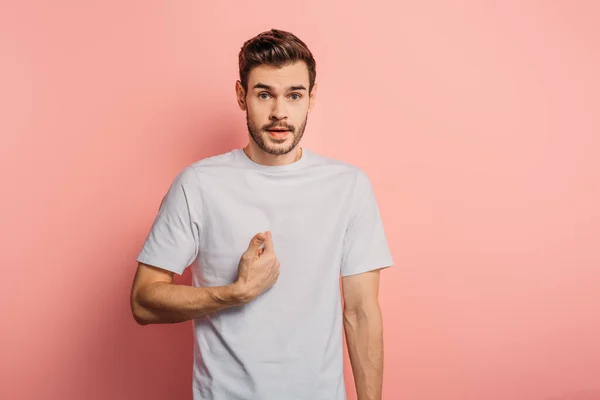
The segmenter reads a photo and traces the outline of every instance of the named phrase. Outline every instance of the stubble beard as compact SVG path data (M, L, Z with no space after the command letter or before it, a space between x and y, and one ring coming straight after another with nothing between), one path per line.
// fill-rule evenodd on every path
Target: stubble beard
M298 129L291 125L287 125L293 138L292 143L283 147L277 143L283 143L288 141L287 138L280 142L273 138L266 139L264 138L270 134L266 131L271 127L279 124L270 124L262 128L259 128L250 122L247 110L246 112L246 116L248 131L254 142L265 152L274 155L282 155L287 154L293 150L300 141L306 128L308 115L306 115L304 121ZM271 145L272 141L276 143L275 145Z

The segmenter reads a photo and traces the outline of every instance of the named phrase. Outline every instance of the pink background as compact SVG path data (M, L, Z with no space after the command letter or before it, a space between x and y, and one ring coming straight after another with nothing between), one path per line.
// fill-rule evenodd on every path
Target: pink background
M600 400L600 27L600 7L596 1L437 1L367 2L278 2L117 1L16 1L0 5L0 132L2 287L0 399L189 399L191 394L192 323L138 327L129 312L129 291L136 265L134 261L168 185L181 168L198 159L242 147L247 141L245 117L236 105L237 54L244 40L273 27L293 31L311 47L317 60L318 99L302 144L319 153L360 165L372 178L397 267L382 274L381 300L385 319L385 400ZM356 398L348 373L349 400ZM190 282L188 272L177 282Z

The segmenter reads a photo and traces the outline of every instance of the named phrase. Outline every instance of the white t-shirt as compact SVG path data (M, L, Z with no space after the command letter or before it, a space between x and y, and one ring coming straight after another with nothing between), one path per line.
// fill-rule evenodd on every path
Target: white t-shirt
M297 162L281 166L266 166L254 162L240 149L201 160L186 167L176 177L162 201L157 215L137 260L180 274L190 265L194 287L227 285L236 281L239 259L256 233L271 230L276 256L280 263L280 277L274 286L246 305L226 309L194 320L194 344L193 392L195 400L342 400L346 398L343 370L342 314L339 278L393 265L378 206L368 177L362 170L350 164L322 156L303 147L302 156Z

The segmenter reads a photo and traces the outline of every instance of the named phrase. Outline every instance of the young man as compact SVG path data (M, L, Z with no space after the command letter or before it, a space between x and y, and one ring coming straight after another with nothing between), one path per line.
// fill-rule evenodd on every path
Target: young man
M154 223L137 259L139 263L132 289L131 306L136 321L142 325L194 320L194 340L193 399L228 400L341 400L346 398L343 371L343 325L345 330L359 400L381 399L383 357L382 320L378 299L379 270L393 265L378 207L369 179L362 170L349 164L319 155L299 145L316 96L315 61L305 44L290 32L271 30L245 42L239 54L240 80L235 83L239 108L246 112L250 140L246 147L198 161L186 167L177 175L162 201ZM172 284L173 273L181 274L188 265L192 268L193 286ZM340 274L344 301L343 312L341 305Z

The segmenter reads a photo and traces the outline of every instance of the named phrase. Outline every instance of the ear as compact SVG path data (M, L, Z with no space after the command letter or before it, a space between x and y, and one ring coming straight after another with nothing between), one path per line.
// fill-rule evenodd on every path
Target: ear
M237 100L238 105L242 111L246 111L245 92L242 86L241 81L237 80L236 83L235 88Z
M310 113L314 105L316 100L317 86L318 86L316 82L315 84L314 82L313 87L309 96L309 107L308 112Z

